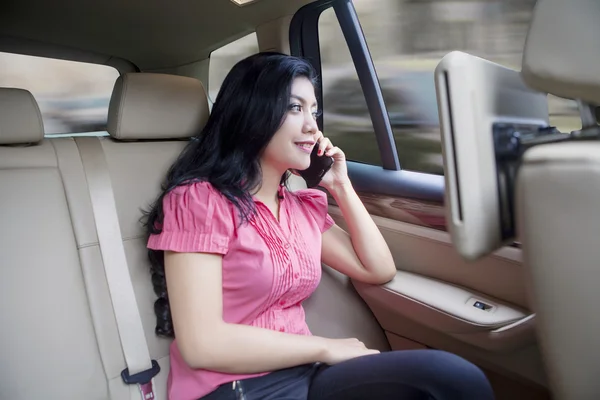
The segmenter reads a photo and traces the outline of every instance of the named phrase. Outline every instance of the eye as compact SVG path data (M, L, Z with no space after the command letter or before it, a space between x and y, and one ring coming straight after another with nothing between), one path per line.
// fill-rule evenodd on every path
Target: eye
M312 112L312 115L314 119L317 119L320 115L321 117L322 112L321 110L316 110Z
M291 111L300 112L302 111L302 106L299 104L291 104L289 107L289 108Z

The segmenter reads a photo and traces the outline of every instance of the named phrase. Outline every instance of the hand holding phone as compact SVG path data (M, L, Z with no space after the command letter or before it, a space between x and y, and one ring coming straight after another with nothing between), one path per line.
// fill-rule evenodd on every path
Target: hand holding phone
M333 158L329 156L324 155L320 156L318 155L319 143L316 143L314 146L310 156L311 161L310 166L306 169L301 171L297 171L301 177L305 180L308 188L312 188L318 186L324 176L329 170L332 166L334 162Z

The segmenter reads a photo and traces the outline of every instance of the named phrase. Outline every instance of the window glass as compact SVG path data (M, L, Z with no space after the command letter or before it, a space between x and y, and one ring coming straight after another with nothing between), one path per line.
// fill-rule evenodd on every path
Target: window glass
M46 135L105 131L107 122L108 106L115 82L119 75L118 71L110 66L30 56L0 52L0 87L9 87L25 89L31 92L39 105L43 120Z
M209 73L209 97L213 102L216 98L222 83L231 69L236 63L249 56L259 52L257 37L256 33L253 32L222 47L212 52L210 56Z
M374 62L391 123L401 165L405 169L437 174L443 174L439 124L433 71L441 58L450 51L457 50L464 51L519 70L526 36L535 0L353 0ZM377 147L364 98L349 52L333 10L328 8L322 15L319 25L320 44L323 68L324 104L324 127L329 134L335 134L337 142L348 154L349 159L380 165L379 155L371 154ZM549 96L550 122L563 131L570 131L581 127L578 111L574 101Z
M381 165L381 159L372 124L363 92L358 80L358 76L335 13L333 9L329 8L322 13L319 20L319 44L321 53L323 96L322 102L323 116L323 133L345 152L347 159L375 165Z

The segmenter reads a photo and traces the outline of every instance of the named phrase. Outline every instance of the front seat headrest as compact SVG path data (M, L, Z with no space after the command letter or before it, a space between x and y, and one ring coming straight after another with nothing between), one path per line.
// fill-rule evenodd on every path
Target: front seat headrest
M521 75L527 85L536 90L565 98L582 100L595 105L600 105L600 73L598 69L600 62L600 0L537 0L524 49Z

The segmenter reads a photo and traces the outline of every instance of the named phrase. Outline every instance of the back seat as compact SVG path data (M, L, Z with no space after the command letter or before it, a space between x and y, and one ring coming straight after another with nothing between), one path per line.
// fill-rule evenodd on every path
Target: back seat
M123 74L116 82L109 109L108 130L110 137L98 138L107 163L116 205L122 240L151 358L159 362L161 369L157 382L160 399L166 399L166 380L169 368L169 350L170 340L155 335L156 317L154 311L155 294L153 290L147 253L145 232L140 221L142 210L147 210L160 191L166 172L192 136L197 134L205 124L209 113L207 98L202 84L197 79L162 74L142 73Z
M107 399L116 400L141 399L137 387L124 384L119 373L126 367L102 261L87 183L76 139L70 138L45 139L40 111L32 95L24 89L0 89L0 216L3 222L0 226L0 295L2 332L0 347L0 399ZM109 167L125 251L151 357L161 364L161 373L155 378L155 391L159 399L166 399L166 383L169 367L169 340L155 336L154 295L151 284L143 230L139 222L142 208L147 208L158 192L165 171L185 145L185 139L196 133L206 121L208 110L207 100L200 82L193 79L152 74L138 74L118 78L110 108L109 125L111 137L91 139L100 141ZM139 142L146 139L164 139L160 141Z
M72 139L44 140L43 125L39 109L30 92L16 89L0 89L0 259L0 295L2 332L0 339L0 399L128 399L129 388L118 381L124 362L103 275L103 270L81 163L76 145Z
M0 258L0 400L65 399L110 400L140 400L140 393L136 386L124 384L119 373L126 367L104 268L85 172L78 147L81 140L97 140L108 166L125 253L151 358L158 361L162 370L155 380L155 394L159 400L166 399L170 340L155 336L154 294L150 278L145 236L140 218L159 192L164 174L188 141L205 123L209 112L206 94L200 82L192 78L148 73L125 74L117 80L109 108L108 137L92 138L44 138L41 114L33 96L23 89L0 89ZM372 347L386 350L388 344L376 320L345 278L325 268L320 288L306 303L307 319L313 333L334 337L358 336ZM304 186L299 177L294 183L296 189Z

